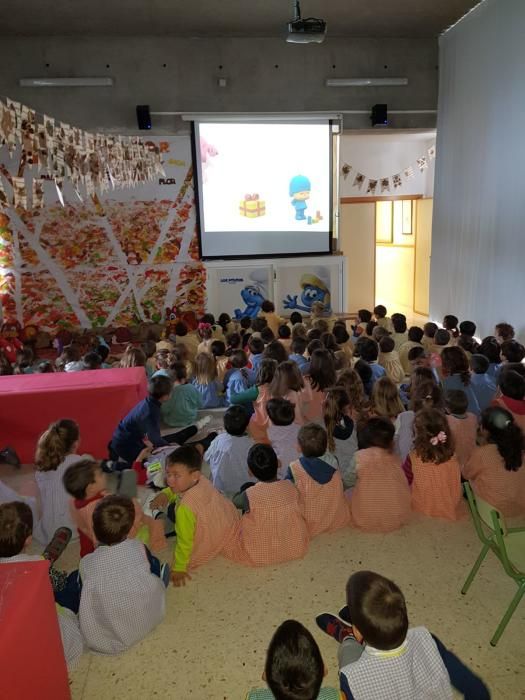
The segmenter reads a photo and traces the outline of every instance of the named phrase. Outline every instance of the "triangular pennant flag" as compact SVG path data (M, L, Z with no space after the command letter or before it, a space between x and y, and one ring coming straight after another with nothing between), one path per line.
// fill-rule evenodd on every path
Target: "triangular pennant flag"
M414 178L414 170L412 166L408 166L403 172L404 176L409 180Z
M395 189L397 189L402 186L402 181L401 174L400 173L393 175L392 179L394 188Z
M353 187L358 187L356 188L361 189L364 183L365 179L365 175L361 174L363 173L358 172L355 178L353 183Z
M390 192L390 179L391 178L387 177L385 178L381 178L381 193L386 192L384 191Z
M429 160L431 160L435 159L436 155L436 148L435 144L428 149L428 154Z
M343 178L346 180L352 169L352 167L348 163L344 163L342 167ZM157 169L160 164L159 160L158 159L156 162L156 167Z
M377 179L369 179L367 188L366 193L374 195L377 187L378 181Z
M424 155L423 157L417 159L417 165L420 171L424 172L422 171L428 168L428 163L427 159Z

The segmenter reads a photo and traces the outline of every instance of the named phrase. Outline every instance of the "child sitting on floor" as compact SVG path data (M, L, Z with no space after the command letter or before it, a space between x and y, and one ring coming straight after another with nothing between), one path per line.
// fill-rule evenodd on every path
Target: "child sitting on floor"
M456 521L466 513L465 505L462 499L461 476L459 463L454 453L454 444L451 431L443 413L433 408L426 408L416 414L414 424L414 448L405 462L403 468L412 487L412 508L430 517L438 517Z
M203 409L210 409L224 407L226 404L225 398L222 392L222 386L217 377L217 369L215 361L212 355L207 352L201 352L196 356L195 363L195 372L192 381L192 386L198 391L201 396L202 403L201 405Z
M284 347L288 353L290 352L292 339L291 338L291 330L287 324L281 324L278 329L278 340Z
M389 336L386 336L381 339L379 343L380 351L378 362L385 370L387 376L396 384L400 384L404 379L405 374L399 359L399 355L395 349L395 342L393 338Z
M213 341L213 329L211 324L204 322L200 322L198 326L198 334L201 340L197 347L197 354L202 353L210 353L211 344Z
M93 529L97 544L96 549L81 560L79 572L82 583L79 611L80 627L88 648L103 654L118 654L130 648L153 630L165 616L165 589L169 582L169 567L165 563L162 567L141 541L129 537L135 521L135 507L130 499L116 495L108 496L97 503L92 515Z
M287 620L278 627L271 640L267 651L265 667L263 678L268 685L267 689L253 689L246 695L246 700L275 700L276 698L286 700L294 700L298 698L310 700L345 700L343 695L338 689L327 687L321 687L326 670L318 645L309 631L301 624L294 620Z
M391 421L382 417L372 417L359 430L359 449L356 454L356 472L357 482L351 494L351 522L360 529L371 532L388 532L396 530L409 521L411 514L411 496L409 486L401 468L401 460L394 450L394 427Z
M280 463L280 478L284 477L290 464L299 458L299 454L297 442L299 430L301 426L295 422L295 405L286 399L280 398L274 398L269 400L266 406L267 415L269 419L267 433L271 444L276 453Z
M178 587L183 586L191 579L190 571L209 561L223 551L227 543L231 543L234 537L239 516L235 506L213 487L210 481L201 475L202 456L194 446L186 445L175 450L169 455L166 470L166 481L168 485L151 503L151 508L164 510L171 504L175 504L175 527L176 541L171 576L173 584Z
M484 355L474 354L470 356L471 379L471 386L476 396L481 411L490 406L496 394L497 389L496 382L487 374L489 366L489 361Z
M226 348L225 343L221 340L214 340L211 345L210 349L216 363L217 369L217 378L222 384L224 381L229 362L229 357L226 356Z
M381 305L377 305L374 309L374 317L379 327L382 327L390 333L393 331L393 326L390 317L387 316L387 310L385 306Z
M249 360L251 364L252 369L256 374L263 359L264 346L264 342L260 337L256 337L250 336L248 343L248 348L250 353Z
M484 683L434 636L424 627L409 628L405 598L396 584L382 576L370 571L358 571L349 578L346 588L346 606L336 615L324 613L317 616L316 621L321 629L340 643L339 652L340 686L345 698L383 699L388 698L448 700L452 699L452 685L469 700L490 700L490 694Z
M250 415L241 405L229 407L223 417L225 432L218 435L211 443L204 455L204 460L209 464L211 472L213 485L220 491L227 494L235 494L250 478L248 473L247 460L248 452L253 445L253 441L246 432L250 419Z
M276 454L271 445L255 444L248 453L248 466L251 474L259 481L235 497L234 502L244 513L236 529L235 536L230 540L224 553L230 559L249 566L273 565L286 561L303 558L307 551L309 542L307 526L302 516L298 491L289 480L278 480L277 475L279 464Z
M172 374L170 371L170 367L174 361L172 353L173 352L166 349L156 351L154 357L155 365L155 369L151 377L164 376L172 378Z
M326 428L328 444L328 451L336 458L344 488L349 488L355 484L354 456L357 448L357 436L354 421L350 415L351 409L350 399L342 385L328 389L323 409L324 423Z
M324 428L311 422L301 428L298 435L298 442L302 455L300 459L290 464L286 478L294 482L299 493L302 512L311 538L323 532L332 532L348 524L349 520L349 513L348 504L344 496L341 476L337 468L333 466L323 459L327 450L327 434Z
M170 427L179 427L188 426L194 423L197 419L197 412L203 408L203 398L201 394L194 385L187 382L187 368L185 364L181 362L174 362L170 370L174 380L173 389L170 395L166 401L162 403L160 411L162 420Z
M466 395L462 390L450 390L446 392L445 401L447 412L447 421L450 428L455 448L455 455L462 471L476 447L476 442L478 423L477 417L473 414L467 412L468 402Z
M241 393L249 388L254 382L253 373L247 369L248 361L246 353L242 350L235 350L230 357L230 361L232 369L227 375L225 379L226 385L226 399L228 404L230 404L232 395Z
M312 394L309 380L304 380L296 364L290 360L286 360L277 366L273 379L269 387L269 394L271 398L285 398L295 405L295 422L301 425L305 422L305 416L312 399Z

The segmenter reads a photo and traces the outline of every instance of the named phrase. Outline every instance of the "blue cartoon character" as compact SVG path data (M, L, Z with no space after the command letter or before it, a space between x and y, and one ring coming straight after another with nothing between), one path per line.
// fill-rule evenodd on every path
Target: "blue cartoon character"
M297 310L311 313L312 309L312 305L316 302L321 302L324 306L324 312L331 312L331 301L330 290L323 280L317 275L310 273L304 273L301 278L300 283L302 290L300 298L301 304L298 301L298 295L288 295L283 301L284 308Z
M305 212L307 207L306 200L310 197L311 183L309 179L302 175L297 175L291 179L289 189L289 196L292 197L291 205L295 208L295 219L301 221L306 219Z

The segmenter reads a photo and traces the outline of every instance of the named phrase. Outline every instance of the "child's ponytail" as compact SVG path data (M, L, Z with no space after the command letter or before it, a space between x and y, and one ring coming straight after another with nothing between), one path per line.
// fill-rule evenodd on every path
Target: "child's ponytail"
M336 386L327 390L323 406L323 416L328 438L328 450L334 453L335 449L334 430L343 417L345 409L350 406L350 400L344 388Z
M414 449L418 456L425 462L432 462L436 464L444 463L451 459L454 453L454 444L451 432L445 416L442 412L434 408L424 408L415 414L414 427Z
M50 425L50 426L40 437L37 444L35 463L38 471L51 471L56 470L65 457L70 453L73 446L79 439L80 435L77 423L69 419L62 419Z
M522 430L515 422L511 413L503 408L495 407L489 407L483 411L481 419L482 426L489 434L489 441L497 446L498 451L504 461L506 470L511 471L517 471L521 467L523 459L524 441L524 436Z

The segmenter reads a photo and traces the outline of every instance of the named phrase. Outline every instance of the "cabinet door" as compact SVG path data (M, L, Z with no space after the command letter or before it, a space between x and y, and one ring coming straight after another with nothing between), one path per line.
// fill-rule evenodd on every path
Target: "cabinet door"
M429 314L429 296L430 274L431 243L433 199L419 199L416 204L416 237L415 260L414 283L414 312L426 316Z

